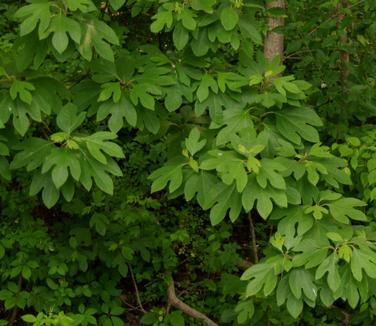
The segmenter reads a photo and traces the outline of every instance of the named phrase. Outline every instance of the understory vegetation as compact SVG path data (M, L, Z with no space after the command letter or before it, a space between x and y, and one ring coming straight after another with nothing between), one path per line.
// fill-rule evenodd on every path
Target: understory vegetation
M181 326L188 325L374 325L376 318L376 2L372 0L61 0L1 0L0 11L0 325L128 325Z

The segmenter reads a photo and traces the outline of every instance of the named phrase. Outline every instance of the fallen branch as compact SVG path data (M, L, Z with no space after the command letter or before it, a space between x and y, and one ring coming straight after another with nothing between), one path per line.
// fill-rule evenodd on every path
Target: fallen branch
M200 312L189 306L179 299L177 297L175 291L174 281L172 280L167 290L168 301L170 305L180 310L189 316L200 320L209 326L218 326L218 324L213 321L208 317L204 314Z

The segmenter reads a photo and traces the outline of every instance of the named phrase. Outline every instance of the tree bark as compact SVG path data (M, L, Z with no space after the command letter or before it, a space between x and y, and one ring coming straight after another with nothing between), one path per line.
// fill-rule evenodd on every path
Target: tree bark
M265 39L264 46L264 56L266 60L271 60L277 56L280 58L280 62L283 63L284 51L284 36L282 33L278 33L273 31L275 28L284 26L284 18L280 17L276 17L270 16L267 22L268 28L268 32ZM282 9L286 7L285 0L274 0L266 4L266 9L278 8Z

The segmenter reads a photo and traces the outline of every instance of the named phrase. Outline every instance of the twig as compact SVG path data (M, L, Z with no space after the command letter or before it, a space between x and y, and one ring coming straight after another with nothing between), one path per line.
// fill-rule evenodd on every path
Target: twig
M125 295L121 295L120 298L120 299L124 305L132 309L133 310L144 312L145 311L143 311L138 307L136 307L126 301L126 299Z
M189 306L179 299L177 297L175 291L174 281L172 280L167 290L168 301L170 305L180 310L189 316L200 320L204 323L209 326L218 326L218 324L213 321L208 317L204 314L200 312Z
M16 306L15 306L12 311L11 317L10 317L9 321L8 326L13 326L14 323L16 319L18 311L18 307ZM20 293L22 286L22 278L23 277L19 276L18 280L16 296Z
M140 297L138 288L134 275L132 267L128 264L128 265L130 272L132 280L135 290L136 297L137 301L139 307L142 312L146 313L146 311L143 307Z
M256 264L259 260L258 255L258 251L257 247L255 230L251 213L250 211L248 214L248 217L250 225L250 229L252 245L253 254L254 258L254 261Z
M302 50L296 51L289 54L290 55L285 56L285 59L299 59L302 57L298 57L295 55L306 53L312 53L312 50L308 49L304 49Z
M341 13L337 11L336 13L332 15L328 18L320 23L320 24L315 27L310 31L306 34L309 36L319 29L322 25L335 18L341 14ZM347 9L350 9L359 5L365 1L366 0L360 0L360 1L354 4L347 7Z

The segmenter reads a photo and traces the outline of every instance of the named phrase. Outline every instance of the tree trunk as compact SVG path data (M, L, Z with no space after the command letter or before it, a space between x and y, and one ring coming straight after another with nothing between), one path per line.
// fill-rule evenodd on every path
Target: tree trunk
M272 60L276 56L280 57L280 62L283 63L284 49L284 34L274 32L273 30L278 27L284 26L284 18L280 17L276 17L270 16L268 19L268 32L264 44L264 57L268 60ZM267 3L266 7L267 9L278 8L285 8L285 0L275 0Z

